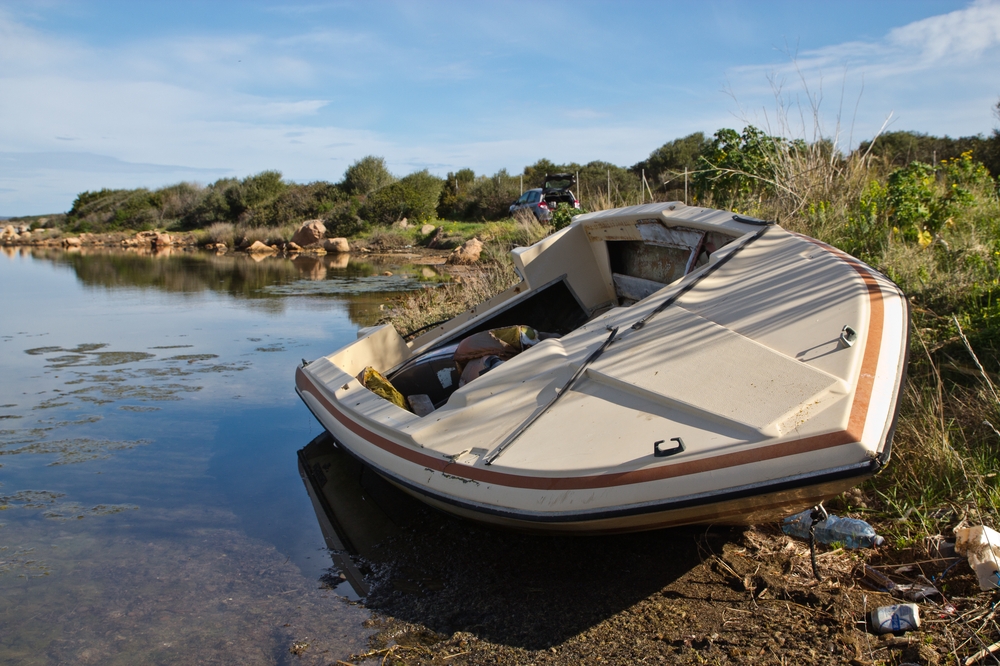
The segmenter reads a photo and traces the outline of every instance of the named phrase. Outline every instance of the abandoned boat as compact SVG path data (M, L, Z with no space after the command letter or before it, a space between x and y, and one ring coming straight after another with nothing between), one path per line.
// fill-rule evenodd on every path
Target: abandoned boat
M407 342L389 324L360 332L356 342L296 369L296 391L339 446L392 483L432 505L461 516L518 529L589 533L641 530L691 523L749 524L783 517L843 492L879 471L887 463L903 379L908 342L908 304L896 285L864 263L826 244L753 218L674 202L650 204L580 215L568 227L511 254L522 283Z

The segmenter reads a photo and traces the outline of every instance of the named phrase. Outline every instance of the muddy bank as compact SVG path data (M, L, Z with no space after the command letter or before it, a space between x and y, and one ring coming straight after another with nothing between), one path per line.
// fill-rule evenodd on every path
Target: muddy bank
M352 662L419 664L570 664L587 663L928 664L959 663L999 637L991 616L992 595L980 592L968 567L962 563L938 581L946 596L920 603L923 628L898 636L878 636L866 630L865 615L875 607L903 602L861 584L854 572L864 559L888 574L915 561L922 563L898 579L940 575L951 562L930 560L920 549L869 554L830 552L819 555L824 581L812 579L807 547L781 535L774 525L753 529L696 527L606 538L541 538L493 531L434 514L422 517L420 526L386 544L386 559L371 571L374 587L365 604L378 614L370 651L355 656Z
M965 559L943 558L919 544L856 552L820 546L816 563L824 580L814 579L808 545L783 535L776 523L750 528L700 526L604 537L555 537L508 532L445 516L407 496L318 438L299 454L304 466L320 470L310 477L325 499L324 515L332 515L339 566L324 582L343 594L349 581L375 616L368 624L376 630L367 649L344 663L447 664L576 664L580 663L929 664L960 663L1000 637L992 609L994 595L981 592ZM879 636L869 630L864 617L875 607L906 602L863 582L865 563L898 583L932 582L941 593L920 602L922 628L897 636ZM860 491L853 490L849 501L856 507ZM844 503L829 503L843 514Z

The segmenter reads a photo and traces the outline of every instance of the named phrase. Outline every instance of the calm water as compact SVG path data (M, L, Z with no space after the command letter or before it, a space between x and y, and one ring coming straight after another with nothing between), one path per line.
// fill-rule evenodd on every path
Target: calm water
M292 389L296 363L325 354L355 338L357 328L373 323L391 291L419 288L435 275L433 269L330 258L289 260L183 254L154 257L120 253L91 254L8 250L0 258L0 540L0 663L329 663L366 648L368 613L318 583L331 561L297 468L296 452L322 431ZM300 657L288 652L296 642L310 645Z

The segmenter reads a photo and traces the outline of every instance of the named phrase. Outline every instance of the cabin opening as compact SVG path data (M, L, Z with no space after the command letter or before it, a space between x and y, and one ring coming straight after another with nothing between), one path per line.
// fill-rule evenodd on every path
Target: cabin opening
M607 245L610 267L619 305L628 306L647 297L666 286L678 280L708 262L710 255L733 239L721 234L677 227L667 227L657 220L639 221L636 227L643 240L608 240Z
M459 331L443 339L431 349L409 360L387 377L395 388L408 400L415 395L425 395L434 408L441 407L459 386L460 376L454 357L455 351L461 341L477 333L514 326L528 326L541 333L562 336L576 329L587 321L591 315L581 305L563 279L534 292L526 292L526 296L513 301L491 316L473 327Z

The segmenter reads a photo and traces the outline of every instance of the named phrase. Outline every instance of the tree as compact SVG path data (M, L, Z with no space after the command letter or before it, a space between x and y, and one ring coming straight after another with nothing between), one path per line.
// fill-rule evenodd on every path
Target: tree
M346 170L342 186L348 194L359 196L366 196L394 182L395 178L387 169L384 158L370 155L359 159Z
M361 218L376 225L389 225L405 217L413 222L420 223L434 219L444 181L432 175L426 169L409 175L397 181L372 192L365 201L360 212Z
M913 162L920 162L933 165L940 161L958 158L964 153L971 151L976 160L985 161L982 157L989 141L981 136L970 136L955 138L947 136L939 137L912 131L896 131L882 134L872 141L861 143L858 150L862 154L870 151L871 155L882 158L889 166L904 167Z
M577 165L557 165L544 157L532 165L525 167L523 172L525 189L530 189L543 187L546 175L557 173L568 172L574 171Z
M471 194L471 188L475 181L475 175L473 169L465 168L455 172L449 172L445 180L438 206L438 216L444 219L463 219L469 215L469 208L472 203Z
M666 143L652 152L647 159L630 168L634 173L638 174L645 170L647 180L654 180L659 183L667 183L684 170L693 171L697 168L700 156L711 146L711 142L706 138L702 132L696 132L686 136Z

